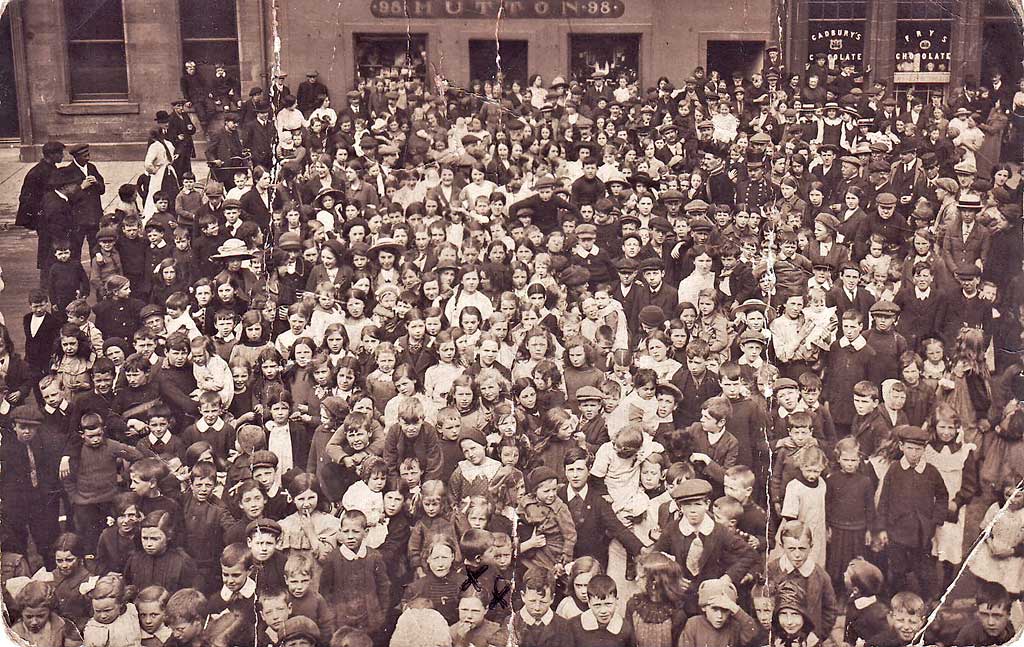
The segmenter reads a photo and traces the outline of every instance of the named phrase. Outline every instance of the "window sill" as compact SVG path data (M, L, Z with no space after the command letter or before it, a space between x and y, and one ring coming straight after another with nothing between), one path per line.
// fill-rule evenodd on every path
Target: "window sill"
M99 115L122 114L140 114L140 108L139 103L133 102L98 102L60 103L57 109L58 114L67 115Z

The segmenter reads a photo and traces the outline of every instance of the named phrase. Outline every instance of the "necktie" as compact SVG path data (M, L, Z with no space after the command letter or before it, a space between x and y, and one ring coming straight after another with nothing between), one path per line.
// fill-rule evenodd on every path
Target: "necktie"
M582 519L584 504L582 496L577 494L573 499L569 501L569 506L573 519L578 521Z
M33 488L37 488L39 486L37 469L33 451L30 446L26 446L28 460L30 471L30 481Z
M699 533L695 533L694 538L691 543L686 556L686 568L695 577L699 574L700 568L700 561L703 551L703 543Z

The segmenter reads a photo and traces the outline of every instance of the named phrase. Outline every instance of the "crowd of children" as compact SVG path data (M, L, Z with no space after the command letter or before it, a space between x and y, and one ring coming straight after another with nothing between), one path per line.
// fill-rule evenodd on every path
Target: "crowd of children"
M298 112L290 95L274 106L282 143L274 165L233 173L234 189L184 173L180 192L154 191L143 210L132 186L122 188L83 267L66 240L51 241L43 286L29 297L23 354L0 326L0 442L4 594L13 632L35 647L376 647L412 645L555 647L896 647L924 640L945 645L999 645L1015 636L1024 588L1024 324L1020 191L1003 165L982 178L958 135L1001 104L961 94L922 120L906 119L885 85L854 92L852 69L816 70L786 85L774 50L763 73L722 81L700 69L677 88L664 78L644 93L627 81L614 93L601 82L522 87L487 83L479 95L449 88L444 95L392 79L385 94L371 84L349 92L347 109ZM75 191L57 167L52 185L60 198ZM270 107L258 102L241 119L266 120ZM227 114L226 139L240 117Z

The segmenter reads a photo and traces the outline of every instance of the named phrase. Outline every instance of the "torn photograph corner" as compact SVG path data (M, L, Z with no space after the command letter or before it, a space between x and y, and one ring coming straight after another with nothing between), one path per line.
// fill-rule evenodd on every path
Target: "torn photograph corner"
M1013 0L0 0L0 644L53 647L960 647L1024 646L1024 5Z

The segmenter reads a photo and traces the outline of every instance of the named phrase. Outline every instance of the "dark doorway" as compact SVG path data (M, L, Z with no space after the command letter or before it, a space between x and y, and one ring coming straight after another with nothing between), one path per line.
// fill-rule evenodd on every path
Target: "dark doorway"
M571 79L585 83L592 79L597 72L604 73L611 81L611 87L616 87L618 78L623 75L631 82L639 79L641 34L575 34L569 34L570 60L570 69Z
M1013 19L990 19L984 23L982 43L982 61L980 82L986 86L990 83L993 72L998 71L1002 73L1004 83L1010 90L1011 98L1022 75L1021 61L1024 57L1024 47L1020 35L1020 28Z
M8 9L0 19L0 138L20 138L14 59L10 12Z
M706 71L717 70L720 74L720 78L726 80L730 79L733 72L742 72L745 78L749 78L753 72L760 71L765 45L764 41L734 41L708 40L707 45Z
M503 74L506 86L513 80L517 80L524 86L527 79L528 61L528 41L524 40L486 39L470 39L469 44L470 68L470 80L491 81L495 78L499 63L498 57L500 53L500 68Z

